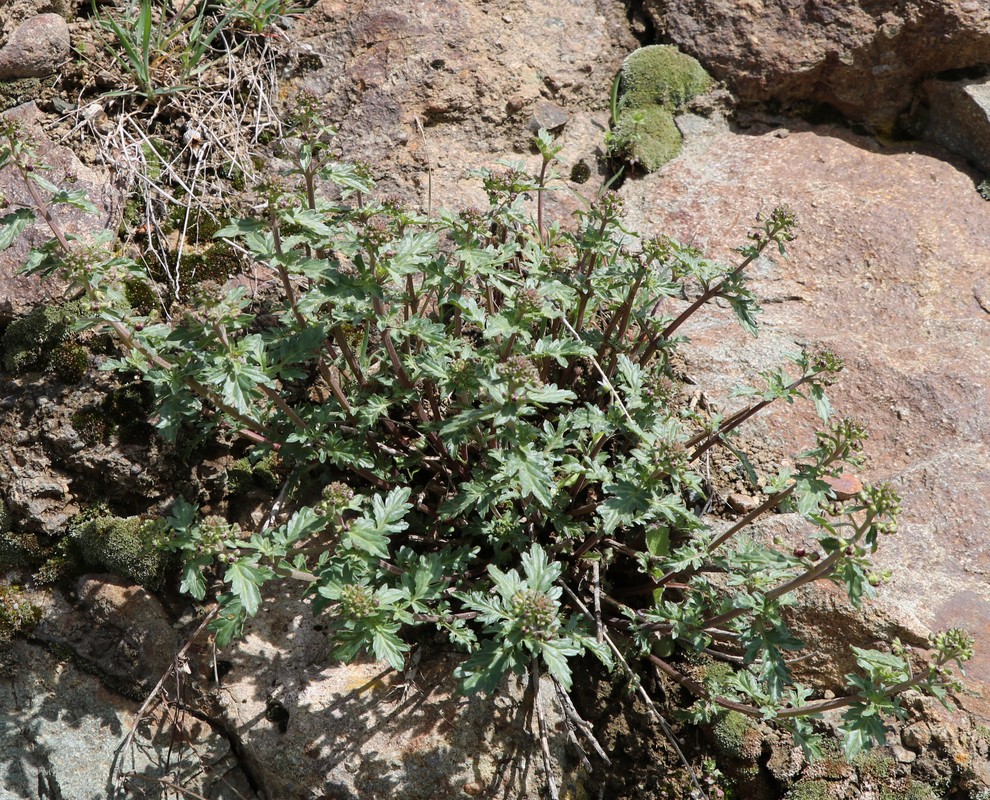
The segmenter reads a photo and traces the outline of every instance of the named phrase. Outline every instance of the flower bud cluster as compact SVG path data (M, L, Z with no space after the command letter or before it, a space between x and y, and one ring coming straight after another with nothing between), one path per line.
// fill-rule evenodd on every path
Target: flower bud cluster
M624 199L614 191L607 191L599 198L596 208L602 219L608 221L616 221L622 212L624 205Z
M499 371L509 385L513 400L518 401L523 398L522 389L527 387L534 388L539 388L542 384L538 369L532 361L524 356L517 355L508 357L500 366Z
M368 587L356 584L349 584L342 587L340 601L340 613L347 619L357 621L369 618L377 613L379 606L379 601Z
M515 308L518 314L522 316L527 316L535 313L541 310L543 303L543 297L537 289L532 287L524 287L517 292L515 296Z
M892 524L900 512L901 500L894 490L887 484L881 484L876 486L868 485L862 491L860 496L868 512L873 516L889 518ZM880 532L894 532L892 530Z
M347 508L354 497L354 492L350 487L341 482L332 482L323 488L321 500L316 510L322 515L329 516L340 513Z
M559 627L559 622L557 618L557 605L547 594L529 589L517 591L514 595L511 602L511 613L521 624L521 630L525 636L540 641L548 641L554 637Z
M217 515L211 515L204 518L197 527L199 549L207 553L219 553L227 547L227 543L240 538L241 530L239 525L235 523L229 523L224 517Z

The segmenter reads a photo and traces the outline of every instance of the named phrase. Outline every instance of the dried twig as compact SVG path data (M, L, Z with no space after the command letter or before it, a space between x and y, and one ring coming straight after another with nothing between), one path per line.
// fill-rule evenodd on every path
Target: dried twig
M123 776L121 771L124 754L129 750L132 745L139 725L150 707L152 702L161 692L166 682L175 671L178 665L182 663L189 649L195 641L221 609L218 603L209 611L200 624L176 655L171 666L166 670L139 709L128 733L117 752L114 766L111 772L111 787L110 800L117 798Z
M538 724L538 733L548 793L551 800L559 800L559 794L553 774L553 761L550 754L546 721L539 698L540 680L540 672L538 660L535 656L530 663L530 682L532 690L533 704Z
M639 696L643 701L650 713L658 723L685 767L696 790L702 800L709 800L698 782L693 769L682 750L676 734L657 709L654 702L644 688L638 675L633 671L617 646L609 635L605 633L604 638L613 654L621 665L623 670L633 683ZM594 621L594 616L576 594L564 584L564 590L579 609L589 621Z

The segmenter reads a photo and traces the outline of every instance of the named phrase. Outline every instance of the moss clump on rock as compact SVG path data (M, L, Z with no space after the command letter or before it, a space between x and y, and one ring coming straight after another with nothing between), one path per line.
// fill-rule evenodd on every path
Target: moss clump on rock
M281 463L276 454L270 452L254 464L247 456L237 460L227 468L227 495L232 496L242 495L255 488L260 488L270 492L277 491L281 485L282 479L280 472Z
M85 348L78 344L71 342L63 342L51 352L48 362L48 366L62 382L71 384L80 382L85 375L89 364L89 356Z
M3 353L3 365L5 370L16 375L43 368L48 365L50 355L65 339L71 322L75 316L75 310L69 306L46 305L38 307L28 314L10 323L0 340L0 347Z
M613 130L608 144L612 154L640 166L649 173L680 154L681 136L673 117L684 105L711 86L711 79L697 60L678 51L675 46L653 45L635 51L626 58L616 79L613 102Z
M161 589L173 559L159 547L164 534L164 521L134 517L119 517L101 513L97 510L80 515L72 527L72 535L75 548L84 566L91 569L105 570L129 579L151 589Z
M643 108L629 109L622 113L612 132L612 146L625 160L638 164L647 172L652 172L679 155L682 147L682 136L676 125L671 112L664 106L655 105Z
M793 786L785 796L785 800L830 800L831 796L829 792L829 783L824 780L817 779L802 781Z
M13 516L5 502L0 499L0 571L32 564L37 562L42 555L43 549L34 534L19 534L13 530Z
M719 717L712 727L712 731L716 745L723 754L741 760L750 758L753 741L759 742L759 732L757 727L749 718L733 710Z
M0 584L0 642L9 641L14 635L29 632L36 626L41 617L41 608L31 603L21 588L17 586Z
M680 52L676 47L667 45L652 45L635 50L624 61L620 70L620 109L646 107L652 105L663 105L675 111L679 109L696 96L706 91L711 86L711 78L696 59Z
M940 796L931 787L924 783L914 780L909 780L903 788L881 787L879 791L879 796L880 800L936 800Z

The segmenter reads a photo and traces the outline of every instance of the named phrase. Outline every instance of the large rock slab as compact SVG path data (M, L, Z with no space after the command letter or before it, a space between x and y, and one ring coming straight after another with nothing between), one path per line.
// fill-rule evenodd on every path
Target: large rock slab
M662 37L699 59L712 74L728 83L744 102L828 103L849 117L880 127L887 127L910 105L917 82L946 70L965 68L990 62L990 6L980 0L912 0L896 3L856 0L649 0L646 6L652 10Z
M890 482L904 498L900 533L881 542L878 563L895 571L885 591L899 614L914 618L931 628L970 625L980 647L970 673L985 686L990 686L988 635L990 528L990 419L985 412L990 398L990 315L978 299L990 271L990 208L974 190L974 177L962 164L944 160L943 153L914 146L888 148L839 128L810 128L744 133L712 127L689 140L684 155L656 174L623 186L631 226L644 232L668 233L730 261L754 215L783 202L792 206L801 224L787 258L763 259L752 268L754 293L765 303L761 338L751 339L736 326L729 311L705 315L681 329L693 341L685 350L693 369L718 393L784 362L783 354L801 348L832 348L848 365L831 395L838 413L863 420L871 434L864 480ZM787 408L756 421L748 430L790 454L812 443L813 414ZM985 716L990 710L987 702L967 697L965 701ZM740 401L723 399L729 413Z
M106 689L98 678L79 669L70 659L58 657L41 647L17 639L3 654L3 676L0 680L0 797L22 800L105 800L111 796L112 774L119 765L121 773L135 776L125 780L123 796L137 800L162 797L162 780L170 781L211 800L250 800L257 797L227 738L202 720L164 712L159 706L144 716L133 746L122 752L121 745L136 720L140 704Z
M343 0L319 0L300 25L301 37L320 64L300 80L301 87L326 101L328 118L336 123L344 156L368 162L384 190L423 207L462 207L486 202L479 180L466 172L528 151L534 125L553 125L565 147L562 156L569 165L583 158L595 171L596 148L601 149L607 127L610 85L623 58L638 46L621 4L580 0L564 3L532 4L514 0L440 0L428 3L398 4L385 0L354 3Z
M292 586L268 601L262 614L250 622L244 639L219 655L225 672L214 712L241 745L241 753L266 796L283 800L308 800L315 796L345 800L384 798L403 800L466 797L508 797L531 800L544 796L544 781L530 699L522 683L510 677L496 696L466 698L456 694L453 672L463 657L428 645L411 655L405 674L367 658L343 665L331 659L325 619L313 617ZM544 676L539 699L550 729L550 745L556 765L569 764L566 731L550 682ZM575 796L576 776L557 776L558 786Z

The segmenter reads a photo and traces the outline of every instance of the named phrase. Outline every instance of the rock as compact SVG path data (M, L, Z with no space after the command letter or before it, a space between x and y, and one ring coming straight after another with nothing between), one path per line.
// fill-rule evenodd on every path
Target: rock
M746 514L756 509L760 503L759 499L752 496L739 493L732 493L725 499L731 509L738 514Z
M530 130L535 133L542 129L554 134L558 134L570 118L568 111L557 104L546 101L540 101L535 104L529 126Z
M0 786L3 797L37 800L110 797L110 773L119 762L123 772L139 774L144 780L130 780L128 797L143 798L160 797L157 778L176 781L185 789L212 800L253 799L257 797L236 758L229 740L201 720L183 715L173 716L153 707L138 730L134 745L124 752L118 750L136 719L139 704L107 690L95 677L38 646L16 639L3 654L3 676L0 680Z
M54 594L48 598L44 616L34 632L35 637L53 647L72 650L89 671L99 675L105 684L138 700L142 699L169 668L180 645L175 631L160 601L141 587L109 575L87 575L80 578L75 587L81 608L69 607Z
M836 500L841 501L848 501L860 493L863 488L863 484L856 476L844 473L836 477L826 477L822 480L829 485Z
M864 446L868 466L856 474L865 482L890 482L903 500L898 534L881 539L875 560L879 569L892 569L892 580L878 591L895 618L918 620L920 630L970 626L978 641L986 639L990 609L990 544L983 533L990 528L990 509L983 499L990 494L990 419L983 411L989 403L987 315L973 299L973 288L990 273L990 207L974 189L974 176L961 164L944 160L940 151L915 144L887 147L843 129L793 124L789 137L715 130L654 175L623 184L627 224L646 235L666 233L733 264L750 220L781 202L790 205L798 218L797 239L789 244L786 260L775 254L752 266L750 287L763 304L759 340L744 334L730 314L687 323L681 330L692 340L682 351L692 374L719 399L760 371L786 364L785 352L830 347L847 365L829 394L836 414L862 420L871 436ZM806 406L802 411L780 410L753 419L740 434L757 438L785 454L807 450L820 423ZM990 688L990 654L979 648L967 671L977 692ZM990 720L990 701L968 694L960 700L972 712ZM802 546L807 529L795 522L791 547ZM869 634L864 630L839 636L847 642ZM738 409L740 401L727 399L726 414ZM820 616L822 630L834 624Z
M54 73L69 55L70 45L68 25L59 14L48 13L35 16L22 23L15 31L6 44L0 50L0 80L15 78L43 77Z
M381 190L418 205L459 209L486 202L480 181L466 172L521 153L530 155L532 117L556 127L566 122L559 137L566 169L583 157L593 164L609 123L609 87L621 60L638 46L620 4L587 0L512 8L509 24L501 18L511 2L495 13L491 5L470 0L445 0L415 5L376 0L358 4L341 0L320 0L308 13L300 30L306 43L324 55L325 66L306 73L299 85L327 101L327 118L339 122L338 139L346 156L372 162ZM564 220L579 205L564 191L547 197L547 213ZM550 206L565 204L560 214Z
M54 13L66 18L69 12L70 3L66 0L0 0L0 45L9 40L14 31L25 21L37 15L48 13Z
M982 171L990 173L990 79L959 81L929 80L924 82L923 87L928 106L927 121L923 134L926 138L971 161Z
M418 664L412 656L407 674L397 673L386 664L362 657L347 666L330 660L324 620L314 619L295 591L286 591L267 604L263 614L250 621L245 638L219 657L233 664L218 695L226 727L241 743L243 755L267 796L281 800L307 800L319 792L328 797L446 798L460 795L501 796L532 800L542 796L542 770L526 718L523 687L511 677L495 697L461 697L454 693L453 671L461 658L428 648ZM560 764L568 744L550 682L539 692L550 731L550 748ZM527 779L513 766L524 752L531 761Z
M99 209L95 216L68 206L59 206L53 213L67 233L83 238L106 229L116 230L122 217L124 202L121 190L114 185L109 175L81 163L69 148L56 145L41 128L42 114L34 103L28 103L0 114L0 122L13 121L19 124L26 139L32 143L39 161L51 167L44 177L58 185L70 183L76 188L87 190L89 199ZM12 246L0 252L0 327L5 326L13 317L22 315L39 303L61 296L66 286L56 278L42 279L17 274L31 248L40 246L52 236L44 223L35 223L27 228ZM11 166L0 171L0 197L5 197L9 203L30 205L30 198L20 178Z
M901 733L901 740L904 747L916 752L921 752L928 748L932 738L928 725L923 722L917 722L903 729Z
M849 117L882 128L889 127L910 104L918 81L945 70L965 68L990 62L990 5L972 0L938 0L922 3L879 3L862 0L818 0L809 3L792 0L651 0L646 4L664 41L669 41L695 57L716 77L727 82L744 103L776 101L786 104L827 103Z

